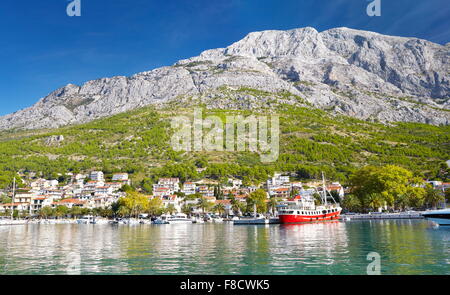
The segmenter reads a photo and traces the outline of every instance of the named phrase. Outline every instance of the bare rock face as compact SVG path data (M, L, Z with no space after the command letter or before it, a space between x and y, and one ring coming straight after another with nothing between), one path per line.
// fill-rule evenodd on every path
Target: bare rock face
M63 135L52 135L54 136L50 136L45 139L45 144L49 146L54 145L58 145L65 140Z
M388 36L377 33L340 28L319 32L312 28L302 28L286 31L267 31L251 33L241 40L226 48L207 50L199 56L177 62L174 66L161 68L127 77L113 77L90 81L81 86L70 84L51 93L31 107L0 118L0 129L22 128L20 129L51 128L84 122L153 104L164 104L175 101L185 101L187 97L196 97L209 106L225 108L233 107L240 108L267 107L266 100L276 99L281 103L296 103L296 99L284 102L277 93L284 92L300 97L313 106L362 119L377 119L383 121L407 121L434 124L450 124L450 43L444 46L420 39ZM243 88L260 90L266 93L266 98L244 91L241 97L234 92L232 96L224 94L224 87L235 89Z

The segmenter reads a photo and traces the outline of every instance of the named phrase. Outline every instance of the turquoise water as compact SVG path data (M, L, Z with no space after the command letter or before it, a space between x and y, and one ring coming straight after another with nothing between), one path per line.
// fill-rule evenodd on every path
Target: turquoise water
M381 257L381 274L450 274L450 229L434 227L432 223L422 220L383 220L379 221L355 221L296 225L236 226L227 223L219 224L141 225L136 226L98 225L46 225L0 226L0 274L296 274L366 274L368 265L367 254L376 251Z

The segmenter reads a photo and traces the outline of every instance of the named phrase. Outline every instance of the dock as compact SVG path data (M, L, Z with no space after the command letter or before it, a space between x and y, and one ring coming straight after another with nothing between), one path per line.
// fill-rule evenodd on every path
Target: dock
M343 220L371 220L392 219L423 219L422 212L403 212L401 213L383 213L361 214L344 214L340 215L340 219Z

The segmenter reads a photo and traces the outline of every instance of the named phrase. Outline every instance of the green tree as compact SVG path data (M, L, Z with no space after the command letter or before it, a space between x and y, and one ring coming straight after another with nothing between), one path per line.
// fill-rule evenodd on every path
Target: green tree
M434 189L429 185L427 185L425 189L425 203L432 206L435 210L437 207L437 205L445 200L445 198L444 196L440 194L440 192Z
M257 189L257 190L251 193L250 194L246 201L247 203L247 210L248 212L252 212L255 204L258 213L266 213L267 211L267 206L266 199L267 201L267 196L266 192L262 189Z
M418 208L422 207L425 201L426 190L425 189L421 187L416 186L414 187L408 187L406 193L408 203L408 207Z
M372 193L368 195L367 201L367 205L373 210L377 210L381 208L385 203L385 199L384 199L382 194L378 193Z
M388 206L395 206L395 200L408 193L409 189L411 186L420 184L421 180L412 176L414 175L409 170L393 165L387 165L382 167L368 166L362 168L354 173L350 179L350 185L352 189L352 194L358 197L361 203L364 208L374 208L373 206L377 204L386 202Z
M182 213L187 214L185 215L190 215L192 212L193 205L191 204L187 204L183 205L181 209Z
M278 204L279 203L277 198L275 197L270 197L268 204L269 208L269 209L274 216L276 209L276 207Z
M65 206L60 205L55 208L55 216L58 218L62 217L67 215L69 211L69 208Z
M125 207L131 216L138 217L139 214L148 210L149 203L148 198L144 195L135 191L127 191L126 196L119 199L119 206L121 207ZM124 212L126 211L121 211Z
M38 216L41 218L47 219L48 217L52 216L53 212L53 209L49 206L45 206L41 208L38 212Z
M177 212L177 211L174 205L173 204L169 204L165 209L164 211L169 214L172 214Z
M212 209L213 205L214 206L212 202L209 201L209 200L202 196L203 197L200 197L198 202L198 206L202 211L203 213L208 212Z
M75 218L76 218L82 215L82 211L80 207L78 206L74 206L70 209L69 214L71 215Z
M157 197L155 197L151 199L148 204L148 208L147 211L150 215L155 216L161 215L163 212L163 203L161 199Z
M224 204L220 203L218 204L217 204L213 207L213 211L216 212L220 213L219 214L219 215L223 215L225 212L225 208Z
M354 195L350 194L349 194L345 196L341 202L341 204L342 208L348 212L357 212L361 211L362 207L359 198Z

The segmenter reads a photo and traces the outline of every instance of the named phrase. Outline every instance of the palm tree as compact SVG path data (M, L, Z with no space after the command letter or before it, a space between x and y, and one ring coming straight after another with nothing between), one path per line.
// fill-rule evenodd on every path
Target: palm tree
M268 204L270 209L268 210L273 212L272 213L274 216L275 214L275 209L278 203L278 201L276 197L271 197Z
M445 197L442 195L436 190L431 187L427 187L426 189L425 202L428 204L432 205L433 209L436 209L437 205L441 202L445 200Z
M212 207L212 203L205 198L203 197L202 196L199 200L198 205L202 210L203 214Z
M220 203L216 205L215 205L213 209L214 211L219 213L219 215L223 215L224 211L225 213L225 208L224 204Z
M384 200L381 194L375 193L373 193L368 196L368 204L371 209L376 210L382 207L384 203Z
M241 202L234 197L234 195L230 194L229 197L231 204L231 208L232 210L235 215L240 215L241 211L242 213L241 207L242 209Z
M165 210L167 213L172 214L176 212L177 212L177 211L174 205L173 204L169 204L167 208Z
M190 215L192 212L192 206L193 208L192 204L187 204L189 205L183 205L181 210L183 211L181 212L187 215Z
M399 195L395 201L395 206L404 211L408 206L410 202L408 196L409 195L403 194Z

